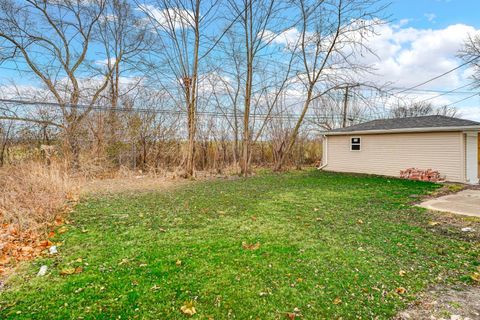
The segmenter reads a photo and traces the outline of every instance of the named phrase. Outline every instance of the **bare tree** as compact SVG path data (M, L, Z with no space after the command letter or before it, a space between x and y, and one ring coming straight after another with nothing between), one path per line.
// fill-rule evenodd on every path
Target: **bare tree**
M273 94L268 90L264 85L260 85L261 88L254 88L254 80L258 78L257 74L264 77L266 69L273 69L269 61L270 68L266 68L266 64L263 64L263 68L259 66L261 55L272 43L276 38L276 36L291 28L294 23L286 19L282 14L288 7L288 3L283 1L267 0L256 1L250 0L244 0L240 1L229 1L229 5L233 16L239 16L238 23L238 27L234 29L237 33L237 41L242 43L243 65L242 75L246 79L242 82L243 104L243 125L241 158L240 162L241 174L246 176L250 173L251 149L252 145L260 136L266 123L265 121L261 122L259 132L255 135L253 128L254 124L251 118L252 114L258 106L254 104L255 98L258 103L266 102L259 97ZM276 85L278 90L273 90L274 99L267 108L264 120L267 120L271 112L286 84L290 74L292 63L292 59L286 59L289 60L284 68L287 72L285 77L279 76L280 80Z
M293 1L298 9L301 20L298 25L299 37L299 55L303 72L299 74L299 81L303 86L305 97L300 115L292 132L283 157L276 163L275 170L281 170L286 155L290 152L297 138L300 128L312 102L325 95L332 90L341 87L346 83L354 82L358 73L367 70L367 66L361 64L358 56L359 52L370 52L364 42L374 31L375 26L385 23L377 16L383 9L378 0L327 0L323 1L305 0Z
M187 115L187 149L185 163L185 177L193 177L195 167L195 140L197 121L198 88L200 61L205 58L216 44L214 40L215 36L210 33L208 28L215 20L215 14L218 9L218 1L186 0L156 0L155 5L147 4L139 4L139 6L147 16L149 21L157 36L158 52L152 55L157 58L155 68L168 72L160 72L160 78L166 75L171 80L171 74L175 83L182 91L182 103L185 107ZM214 33L222 34L221 30L213 30Z
M399 105L395 107L390 110L390 116L394 118L399 118L412 117L432 115L440 115L453 117L457 115L457 109L454 107L443 106L441 107L435 107L432 103L426 102L421 102L419 103L413 103L409 105Z
M8 149L8 147L11 137L13 134L14 126L14 122L12 121L0 121L0 167L2 167L5 163L5 157L7 153Z
M112 72L116 67L117 61L103 69L98 80L98 74L85 78L85 67L88 63L88 56L93 46L93 33L105 10L105 0L86 1L82 0L51 1L31 0L19 1L13 0L0 0L0 40L2 45L8 48L12 58L16 61L22 61L51 93L53 100L59 105L63 118L61 123L56 124L63 129L71 156L71 163L74 168L78 168L80 151L79 132L83 120L93 109L103 91L107 88ZM95 85L87 89L87 82Z
M475 72L472 76L476 87L480 87L480 34L475 34L477 35L472 35L468 37L464 44L463 48L460 50L459 55L469 66L473 68Z
M108 112L106 124L107 144L115 144L118 138L118 115L116 110L121 102L122 97L126 97L140 85L144 78L144 72L145 66L143 63L144 57L148 52L152 44L152 34L148 29L142 18L135 14L135 10L129 1L125 0L108 0L106 6L105 11L98 24L95 34L105 51L105 60L97 63L96 69L98 73L105 64L112 72L107 89L108 93L106 99L110 108ZM128 83L122 83L122 75ZM115 162L115 155L114 153L110 155Z

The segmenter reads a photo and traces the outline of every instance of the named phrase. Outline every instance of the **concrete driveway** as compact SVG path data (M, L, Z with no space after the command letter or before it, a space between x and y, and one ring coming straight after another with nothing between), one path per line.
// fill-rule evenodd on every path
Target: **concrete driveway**
M454 194L448 195L426 201L418 205L421 207L426 208L431 210L447 212L464 215L480 217L480 190L465 190Z

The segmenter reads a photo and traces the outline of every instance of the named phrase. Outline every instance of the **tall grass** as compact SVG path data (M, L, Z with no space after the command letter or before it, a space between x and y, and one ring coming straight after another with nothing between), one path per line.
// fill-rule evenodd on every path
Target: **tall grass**
M54 164L49 166L34 162L30 162L0 169L0 219L1 223L15 224L19 229L39 231L44 228L56 218L54 217L67 208L68 201L75 199L76 189L75 183L70 179L60 165Z

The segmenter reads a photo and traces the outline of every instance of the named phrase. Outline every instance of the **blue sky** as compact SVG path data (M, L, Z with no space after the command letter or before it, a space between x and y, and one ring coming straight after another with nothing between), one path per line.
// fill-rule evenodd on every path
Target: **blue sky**
M478 14L480 11L480 1L476 0L393 0L387 11L391 14L396 21L403 19L411 19L410 25L417 28L443 28L449 25L461 23L471 25L476 27L480 27L480 21ZM429 16L432 14L436 16Z

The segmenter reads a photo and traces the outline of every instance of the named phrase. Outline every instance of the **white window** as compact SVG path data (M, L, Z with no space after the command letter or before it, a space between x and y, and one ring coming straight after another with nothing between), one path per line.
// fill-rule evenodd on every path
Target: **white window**
M361 149L361 138L359 137L352 137L351 140L351 151L360 151Z

